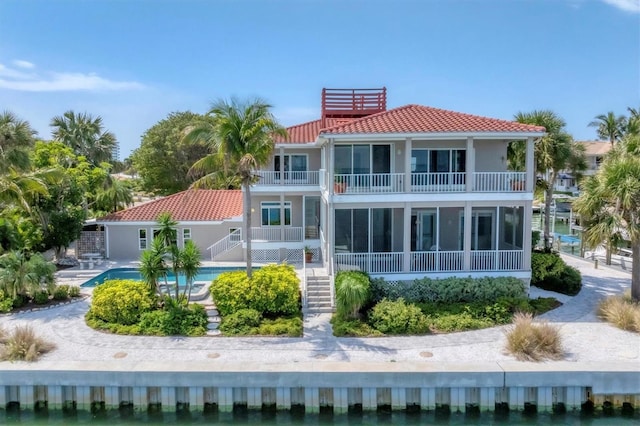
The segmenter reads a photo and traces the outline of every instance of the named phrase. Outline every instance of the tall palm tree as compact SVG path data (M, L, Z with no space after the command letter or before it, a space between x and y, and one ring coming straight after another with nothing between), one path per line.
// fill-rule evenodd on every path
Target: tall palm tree
M152 240L150 247L142 252L140 259L140 265L139 270L141 275L148 287L150 292L160 296L160 280L162 279L166 280L168 269L165 260L165 247L161 237L157 237Z
M29 212L33 195L46 195L47 188L42 176L32 172L31 167L30 153L35 143L34 138L36 134L27 121L22 120L9 111L5 111L0 114L0 206L14 204Z
M179 270L185 277L185 286L182 297L188 304L191 294L193 284L193 280L197 275L197 273L201 265L201 253L199 249L193 241L189 240L185 242L184 247L180 252L179 258L180 260L180 266Z
M52 118L50 125L53 129L52 134L54 140L62 142L73 149L76 154L85 156L94 166L104 161L109 162L112 158L113 153L117 146L117 141L114 134L104 130L103 122L100 116L94 117L87 113L76 113L70 110L60 116L56 116Z
M592 247L604 242L609 245L615 245L625 232L631 243L633 261L632 270L632 296L634 300L640 301L640 135L628 135L608 155L596 175L592 177L585 189L575 204L575 209L580 215L584 223L584 238Z
M627 121L625 132L625 135L640 135L640 108L636 108L628 107L627 109L630 115Z
M243 102L233 99L229 102L220 99L213 104L207 115L213 118L212 122L198 125L191 129L185 137L194 140L199 139L205 141L212 149L212 153L195 164L193 168L201 170L207 162L213 163L223 157L225 166L232 165L236 168L232 172L239 180L244 191L243 208L243 228L246 244L247 276L251 278L252 272L251 243L251 202L250 187L255 181L255 171L269 161L274 147L274 136L288 137L286 130L276 119L270 111L271 105L259 99Z
M96 203L105 210L111 213L125 208L133 204L133 195L131 189L125 185L124 181L112 178L106 179L105 187L96 194Z
M535 142L534 152L535 158L536 173L539 177L537 181L545 195L545 215L543 235L545 248L550 248L550 234L551 206L553 198L553 185L559 173L563 170L572 169L575 173L587 169L583 151L573 141L572 137L565 130L566 122L554 112L549 110L536 110L527 113L520 112L515 115L515 120L521 123L546 127L546 134Z
M606 114L601 114L595 117L593 121L589 123L589 127L597 127L597 134L599 138L609 140L612 146L622 137L626 126L626 118L622 115L617 116L611 111Z

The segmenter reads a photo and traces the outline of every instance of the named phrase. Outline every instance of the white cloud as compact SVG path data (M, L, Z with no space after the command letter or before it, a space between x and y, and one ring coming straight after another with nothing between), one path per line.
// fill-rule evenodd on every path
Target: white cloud
M28 69L32 69L36 66L32 63L24 60L18 60L20 59L12 61L13 64L18 67Z
M30 72L26 72L0 64L0 88L19 91L38 92L81 91L110 91L133 90L143 89L145 86L139 82L131 81L119 81L111 80L101 77L95 73L46 72L42 73ZM22 68L35 68L35 65L26 61L16 60L12 62L15 66Z
M640 13L640 0L602 0L606 3L627 12Z

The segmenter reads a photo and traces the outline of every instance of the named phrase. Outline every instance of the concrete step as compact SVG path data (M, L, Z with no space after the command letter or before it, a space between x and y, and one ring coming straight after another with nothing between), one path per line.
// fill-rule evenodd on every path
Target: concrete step
M330 307L308 307L304 309L304 312L308 314L327 313L333 313L334 309L329 306Z
M321 301L314 302L308 301L307 305L309 309L310 308L318 308L331 307L331 301L325 301L319 302Z
M221 321L221 317L217 316L209 316L208 318L208 322L211 323L220 323Z
M208 317L218 317L219 315L219 313L217 309L215 308L210 308L212 309L205 308L205 310L207 314Z
M207 336L220 336L221 334L220 330L214 329L216 330L208 330L206 333Z
M207 324L207 330L217 330L219 326L219 323L215 323L211 322Z

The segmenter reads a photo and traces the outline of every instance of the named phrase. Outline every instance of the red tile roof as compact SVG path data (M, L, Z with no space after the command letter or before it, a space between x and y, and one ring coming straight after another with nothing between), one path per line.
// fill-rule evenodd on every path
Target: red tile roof
M170 212L174 220L181 221L217 221L242 215L243 211L242 192L238 190L215 190L199 189L197 190L188 190L118 212L112 213L97 220L100 221L112 221L116 222L131 221L155 221L159 213Z
M284 138L278 137L275 138L275 143L290 144L310 143L315 141L321 129L321 119L312 121L289 127L286 129L289 135L289 138L285 140Z
M545 132L544 127L521 124L513 121L496 119L456 112L425 106L411 104L352 121L352 122L323 129L321 133L331 135L337 134L380 133L439 133L458 132L465 133L477 132L508 133L531 132Z

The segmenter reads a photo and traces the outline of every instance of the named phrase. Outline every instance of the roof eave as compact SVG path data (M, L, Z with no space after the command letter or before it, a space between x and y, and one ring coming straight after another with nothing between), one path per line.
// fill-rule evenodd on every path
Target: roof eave
M321 144L329 139L340 140L378 140L401 139L413 138L414 139L459 139L471 137L474 139L514 139L512 140L525 139L531 137L535 138L544 136L545 132L541 131L529 131L525 132L438 132L394 133L320 133L315 144Z

